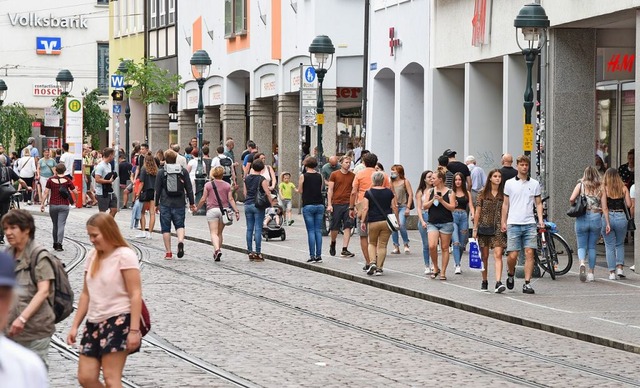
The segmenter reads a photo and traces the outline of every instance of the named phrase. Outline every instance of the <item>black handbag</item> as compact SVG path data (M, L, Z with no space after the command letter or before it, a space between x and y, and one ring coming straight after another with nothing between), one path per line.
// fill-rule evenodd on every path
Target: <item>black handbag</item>
M573 205L571 205L566 214L571 217L581 217L586 213L587 209L587 199L584 193L584 188L581 182L581 193L575 200Z
M256 190L255 201L255 205L259 210L263 210L271 206L271 202L267 196L267 195L271 195L266 193L265 193L262 188L262 182L265 178L261 176L258 182L258 186Z
M625 203L624 206L623 205L625 215L628 222L627 229L627 231L634 231L636 230L636 226L634 220L635 219L631 217L629 210L626 205Z
M16 193L16 189L11 182L11 180L8 170L7 172L8 167L0 167L0 181L4 181L4 183L0 184L0 202L7 201L12 195Z

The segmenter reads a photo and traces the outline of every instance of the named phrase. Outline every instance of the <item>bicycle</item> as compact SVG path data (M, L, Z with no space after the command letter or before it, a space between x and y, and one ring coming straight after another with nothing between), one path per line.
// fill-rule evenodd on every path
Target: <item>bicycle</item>
M23 197L22 190L13 194L10 198L10 203L9 210L18 209L20 209L20 203L23 199Z
M545 208L543 214L545 221L545 228L539 228L537 237L538 247L534 254L535 261L544 271L548 273L553 280L558 276L568 273L572 266L573 260L573 252L564 238L558 233L556 224L546 220L547 216ZM542 201L544 204L550 197L546 197Z

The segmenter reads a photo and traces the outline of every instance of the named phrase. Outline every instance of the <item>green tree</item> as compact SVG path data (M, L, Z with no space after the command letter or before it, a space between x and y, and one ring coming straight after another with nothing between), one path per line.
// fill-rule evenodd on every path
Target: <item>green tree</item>
M12 143L14 149L19 149L27 145L27 139L31 136L32 130L32 123L36 120L35 116L30 114L26 108L20 103L17 102L10 105L0 107L0 142L8 146L9 148Z
M125 76L125 84L132 86L126 89L131 98L138 100L145 106L145 137L148 138L148 126L147 113L149 104L166 104L184 85L180 83L181 77L176 74L171 74L168 70L160 68L153 60L143 58L137 63L131 60L124 61L126 65L126 72L119 73ZM124 62L121 57L120 62Z
M94 149L100 149L100 132L106 131L109 124L109 113L101 108L106 105L105 101L99 98L101 92L97 88L91 91L86 88L82 91L83 101L83 138L85 142L91 137L91 144ZM59 96L53 99L53 107L62 112L64 108L64 96ZM69 97L73 97L71 94Z

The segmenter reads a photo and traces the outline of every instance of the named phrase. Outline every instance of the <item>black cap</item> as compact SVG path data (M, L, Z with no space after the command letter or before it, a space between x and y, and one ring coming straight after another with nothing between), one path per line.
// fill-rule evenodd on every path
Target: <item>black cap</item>
M452 151L451 149L446 149L443 153L444 156L450 157L454 157L456 155L456 151Z

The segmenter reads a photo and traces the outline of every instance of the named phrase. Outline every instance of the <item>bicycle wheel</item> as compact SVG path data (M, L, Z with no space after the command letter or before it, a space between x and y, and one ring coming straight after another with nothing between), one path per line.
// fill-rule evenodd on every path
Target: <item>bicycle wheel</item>
M555 264L555 273L558 275L563 275L569 272L572 266L573 259L572 256L572 251L567 243L562 236L551 232L548 246L549 254Z
M541 256L538 259L539 264L542 269L549 274L552 280L556 280L556 272L554 266L553 259L552 259L550 254L549 253L549 249L547 248L541 252Z

